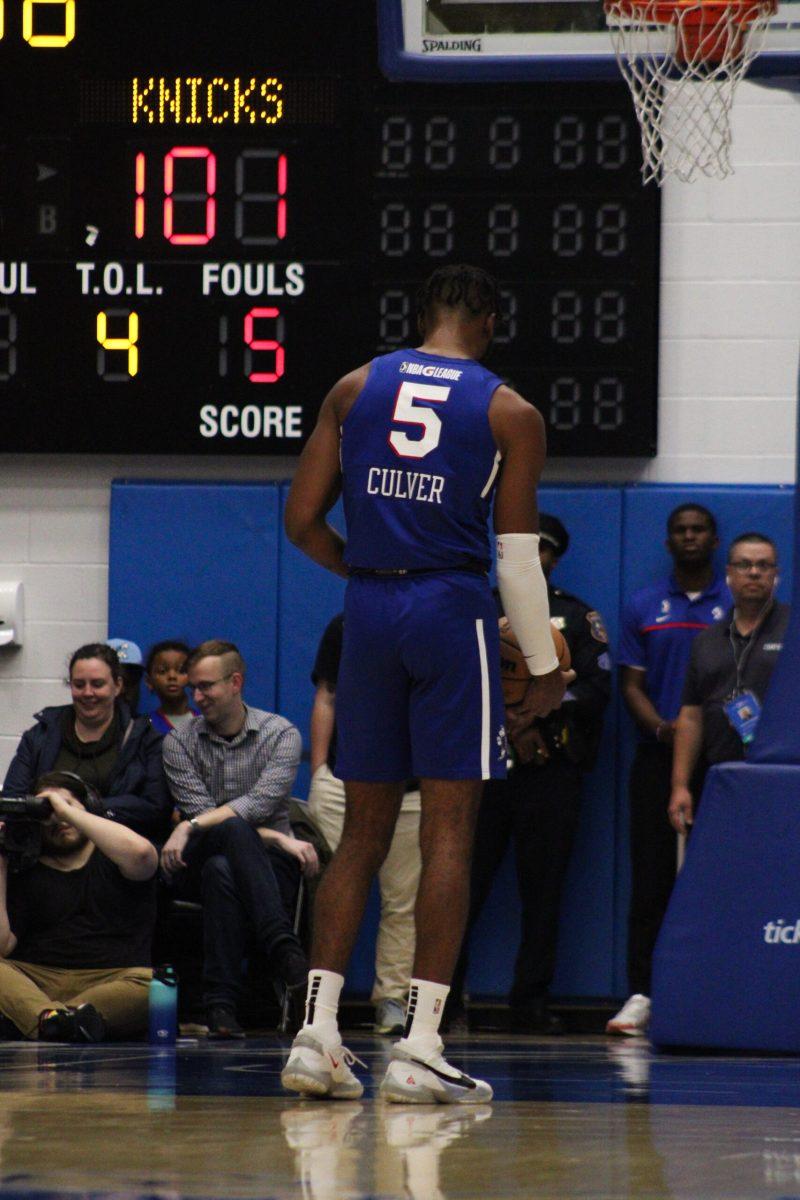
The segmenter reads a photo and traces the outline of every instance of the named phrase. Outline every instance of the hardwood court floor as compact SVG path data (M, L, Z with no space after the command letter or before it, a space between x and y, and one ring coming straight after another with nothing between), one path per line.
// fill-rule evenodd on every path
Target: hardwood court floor
M347 1042L370 1067L365 1096L360 1102L304 1101L281 1094L278 1076L288 1042L273 1037L238 1044L182 1043L173 1053L131 1044L79 1048L0 1043L0 1199L46 1200L50 1197L179 1200L183 1197L294 1200L540 1200L663 1200L787 1200L800 1197L800 1059L653 1054L646 1042L595 1038L526 1039L489 1036L450 1039L449 1058L495 1085L495 1103L476 1107L389 1106L374 1098L390 1042L361 1036Z

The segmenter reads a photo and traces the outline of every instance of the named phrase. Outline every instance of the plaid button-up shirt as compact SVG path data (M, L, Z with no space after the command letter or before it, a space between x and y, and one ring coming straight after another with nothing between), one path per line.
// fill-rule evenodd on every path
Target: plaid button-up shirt
M251 825L268 827L292 836L288 813L290 796L300 759L301 737L295 726L279 715L245 706L245 721L241 730L231 740L215 734L202 715L169 733L163 742L163 760L171 792L183 817L190 818L210 809L226 804Z

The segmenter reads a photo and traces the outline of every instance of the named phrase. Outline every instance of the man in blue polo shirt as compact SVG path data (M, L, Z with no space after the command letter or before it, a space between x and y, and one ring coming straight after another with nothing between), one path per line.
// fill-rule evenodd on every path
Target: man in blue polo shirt
M677 853L675 832L668 819L674 733L693 641L702 630L724 618L731 600L724 576L714 570L713 556L719 542L714 514L699 504L683 504L669 513L666 545L675 565L672 575L633 593L625 611L619 655L622 697L638 728L639 740L629 782L632 882L628 929L628 971L631 996L606 1027L607 1033L643 1036L649 1023L651 962L654 946L675 879Z

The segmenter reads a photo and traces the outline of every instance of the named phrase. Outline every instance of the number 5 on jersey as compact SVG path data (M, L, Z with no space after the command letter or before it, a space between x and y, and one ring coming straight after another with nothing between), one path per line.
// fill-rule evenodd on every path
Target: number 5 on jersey
M415 407L415 399L443 403L449 398L450 387L439 385L431 385L407 381L400 384L392 419L395 423L421 426L424 432L420 438L410 438L406 432L394 430L389 434L389 442L396 454L402 457L423 458L438 446L441 434L442 420L434 410L420 405Z

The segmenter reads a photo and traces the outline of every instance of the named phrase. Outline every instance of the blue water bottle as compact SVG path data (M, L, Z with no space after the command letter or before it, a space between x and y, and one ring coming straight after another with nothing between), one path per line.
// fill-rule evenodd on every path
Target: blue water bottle
M154 969L152 981L149 986L149 1041L151 1045L166 1046L175 1044L177 1032L177 976L174 966L164 965Z

